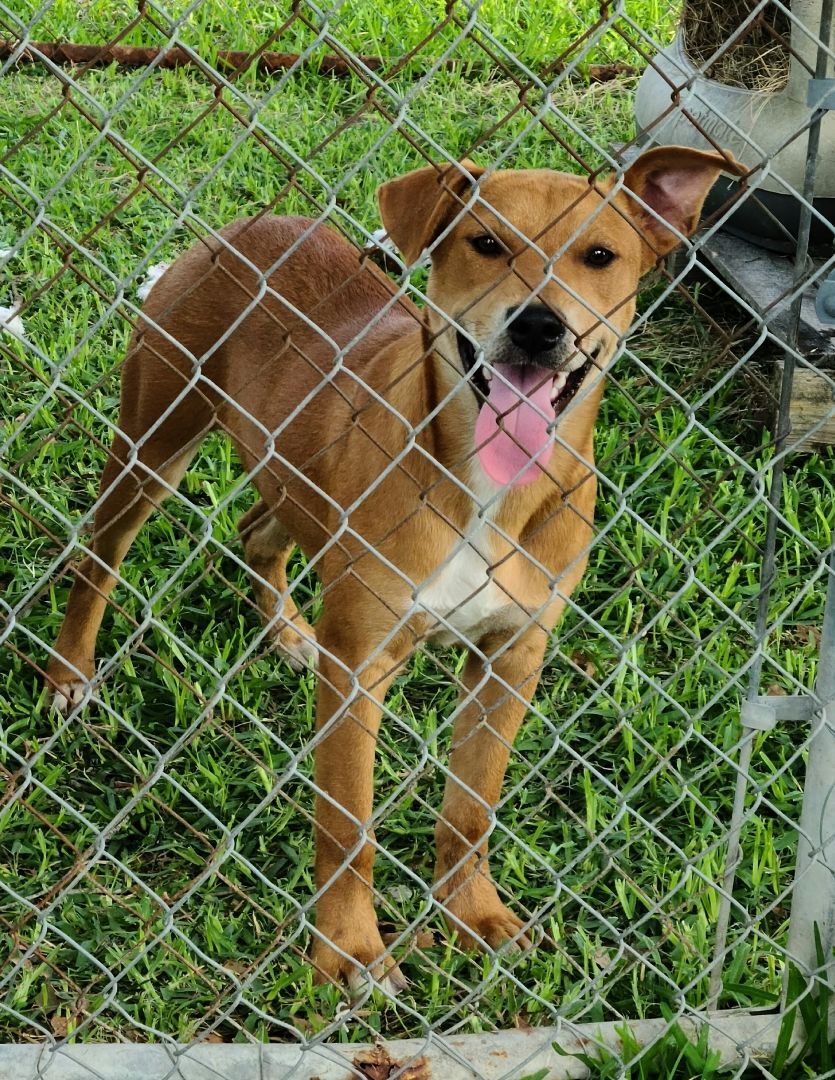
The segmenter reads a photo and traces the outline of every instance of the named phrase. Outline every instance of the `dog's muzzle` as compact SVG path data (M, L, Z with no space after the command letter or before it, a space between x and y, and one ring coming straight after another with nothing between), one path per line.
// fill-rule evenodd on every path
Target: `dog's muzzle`
M474 433L476 454L486 474L498 483L526 484L536 478L547 465L552 451L556 422L578 392L585 378L603 350L602 342L595 343L590 354L585 356L578 350L574 335L545 305L535 305L508 320L504 331L486 359L479 362L476 345L461 331L457 331L457 345L462 367L480 405Z
M458 352L463 371L480 403L488 399L494 367L501 365L522 370L534 368L542 371L542 381L553 371L550 399L555 419L561 414L576 394L589 371L596 365L602 351L602 343L596 343L585 360L577 366L567 367L565 354L567 349L556 345L549 350L538 351L528 358L518 346L498 348L490 363L478 364L476 348L471 339L460 331L456 332ZM576 363L577 357L568 358L568 363Z

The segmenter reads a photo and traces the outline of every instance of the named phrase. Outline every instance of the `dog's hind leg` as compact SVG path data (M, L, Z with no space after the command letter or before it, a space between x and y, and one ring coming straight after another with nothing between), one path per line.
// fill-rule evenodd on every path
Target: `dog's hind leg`
M120 566L138 532L155 508L178 486L203 436L215 425L215 403L199 385L184 392L189 374L176 349L164 343L151 346L140 334L129 348L122 375L120 413L116 433L102 474L92 536L87 546L87 555L77 566L64 620L46 670L46 680L54 691L53 706L64 712L81 701L85 685L94 675L96 638Z
M95 643L110 594L117 581L118 570L139 530L154 510L179 484L196 449L196 444L165 456L164 446L151 440L143 446L135 463L129 464L130 444L121 434L116 436L100 481L100 501L95 514L93 533L88 554L75 569L75 579L72 586L63 623L46 671L47 681L54 691L53 706L63 713L81 700L86 683L93 677L95 665Z
M238 530L244 547L246 560L252 572L251 578L258 610L268 629L268 634L276 649L296 671L309 666L315 666L318 657L315 632L299 612L288 585L286 565L295 545L286 530L264 501L259 500L238 522Z

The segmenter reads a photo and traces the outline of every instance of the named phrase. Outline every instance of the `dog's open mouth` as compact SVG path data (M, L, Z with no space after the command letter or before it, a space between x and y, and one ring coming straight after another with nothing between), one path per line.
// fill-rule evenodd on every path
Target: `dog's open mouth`
M533 365L496 364L492 372L476 365L476 351L471 341L458 331L457 342L462 364L476 395L482 403L475 431L476 450L484 471L498 483L526 484L534 480L548 461L553 448L553 428L556 421L576 394L599 354L600 346L596 347L584 364L573 371L557 371Z

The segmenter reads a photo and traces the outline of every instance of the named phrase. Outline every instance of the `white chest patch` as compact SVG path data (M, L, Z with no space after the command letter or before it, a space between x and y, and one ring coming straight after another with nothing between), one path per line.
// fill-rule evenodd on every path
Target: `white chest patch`
M436 631L430 631L429 639L440 644L449 644L455 641L473 641L488 629L498 629L523 620L526 614L493 579L489 572L493 559L491 555L489 540L490 526L476 521L463 539L454 545L446 563L418 589L416 606L439 623Z

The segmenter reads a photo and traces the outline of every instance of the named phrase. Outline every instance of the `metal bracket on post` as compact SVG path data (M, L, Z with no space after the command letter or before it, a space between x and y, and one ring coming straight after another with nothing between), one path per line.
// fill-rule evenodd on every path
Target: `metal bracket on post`
M826 111L835 110L835 79L829 78L813 78L808 81L807 92L807 104L811 109Z
M797 722L806 723L810 722L818 705L813 697L804 695L789 696L761 695L743 702L741 708L741 723L748 728L766 731L774 728L778 722Z
M835 326L835 269L819 285L815 303L816 313L821 323Z

